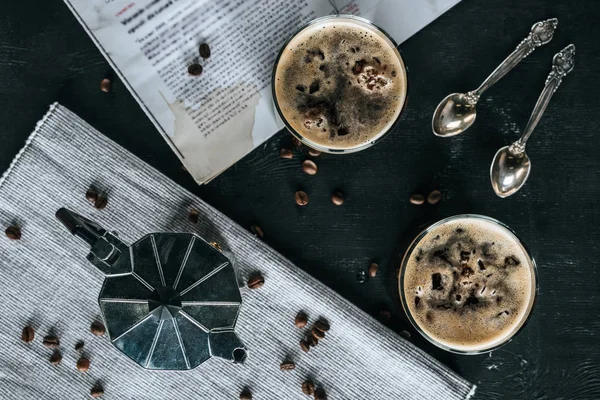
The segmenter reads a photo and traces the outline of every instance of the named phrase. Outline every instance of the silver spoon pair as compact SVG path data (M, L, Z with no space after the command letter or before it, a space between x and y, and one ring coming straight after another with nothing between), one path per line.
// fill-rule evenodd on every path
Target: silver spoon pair
M539 47L550 42L558 23L558 19L554 18L534 24L528 36L518 45L516 50L508 56L476 90L465 93L455 93L448 96L439 104L435 111L432 121L432 128L435 135L443 137L449 137L457 135L465 131L474 123L476 116L476 111L475 107L481 95L521 61ZM525 143L540 119L552 95L561 83L563 77L572 70L575 47L570 45L554 56L553 67L527 126L521 138L510 146L504 147L497 152L491 167L490 175L493 187L497 195L501 197L507 197L519 190L528 178L531 164L525 152Z

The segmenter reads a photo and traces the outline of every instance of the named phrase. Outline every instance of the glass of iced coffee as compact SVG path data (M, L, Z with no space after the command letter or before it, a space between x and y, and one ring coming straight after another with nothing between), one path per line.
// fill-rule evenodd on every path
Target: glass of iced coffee
M525 246L508 226L492 218L479 215L458 215L440 221L428 227L415 238L404 255L399 274L399 287L401 300L405 311L414 327L428 340L439 347L449 351L464 354L478 354L493 350L510 341L525 324L533 307L537 291L536 264Z
M378 142L391 131L399 119L406 103L407 77L405 65L393 39L381 29L365 19L349 15L333 15L316 19L304 26L285 43L276 59L272 77L272 88L274 103L279 116L291 133L304 144L320 151L332 153L349 153L367 148Z

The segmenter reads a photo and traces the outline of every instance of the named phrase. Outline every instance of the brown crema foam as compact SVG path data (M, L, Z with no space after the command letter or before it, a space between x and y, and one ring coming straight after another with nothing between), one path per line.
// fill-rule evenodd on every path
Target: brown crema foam
M340 18L312 25L306 28L291 40L282 52L275 74L275 93L277 102L284 118L292 128L310 142L333 149L351 149L373 141L390 129L402 110L406 96L406 71L398 52L384 35L366 23Z
M506 229L488 220L473 218L462 218L449 221L434 228L419 241L406 261L403 284L405 302L413 319L427 336L446 347L464 352L485 351L505 342L522 326L530 313L535 295L535 275L532 261L516 237Z

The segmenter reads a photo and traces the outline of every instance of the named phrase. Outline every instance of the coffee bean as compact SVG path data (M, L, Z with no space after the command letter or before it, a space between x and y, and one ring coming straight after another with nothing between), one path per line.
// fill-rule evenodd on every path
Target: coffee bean
M410 201L412 204L419 205L423 204L425 200L424 196L422 194L414 193L410 196Z
M52 349L56 349L59 347L60 343L59 339L56 337L52 335L48 335L44 337L43 341L43 345L48 348Z
M252 400L252 395L249 389L245 388L240 394L239 398L241 399L239 400Z
M104 335L106 329L105 328L104 324L99 321L93 321L90 327L91 332L95 335L97 336L101 336Z
M193 209L193 208L189 211L188 216L189 221L193 223L193 224L197 224L199 220L199 212L197 209Z
M100 90L105 93L106 93L110 92L111 86L111 81L107 78L103 78L100 84Z
M442 196L441 192L438 190L433 190L427 197L427 202L432 205L434 205L438 203L441 200Z
M331 199L334 205L339 206L341 206L344 202L344 196L342 192L338 190L336 190L332 195Z
M402 338L407 339L407 340L411 338L411 335L409 331L405 330L404 330L399 333Z
M302 165L302 168L305 173L310 175L314 175L316 174L318 169L316 164L311 160L305 160Z
M315 386L313 382L309 380L307 380L302 383L302 392L306 395L313 395L315 391Z
M310 348L310 346L307 340L303 339L300 342L300 346L302 350L306 353L309 352Z
M308 196L305 192L301 191L297 191L295 194L295 199L296 203L300 206L304 206L308 204L309 200Z
M91 389L90 394L93 398L98 398L104 395L104 391L102 387L98 384L97 384Z
M300 329L305 327L307 323L308 319L306 314L303 312L301 311L296 315L295 320L295 326Z
M253 275L248 279L247 286L251 289L257 289L261 288L264 284L265 281L263 276L259 273Z
M62 356L60 352L57 350L55 350L49 360L52 365L59 365L62 360Z
M250 228L251 233L255 236L260 239L263 239L264 235L264 233L261 227L257 225L252 225Z
M82 352L84 348L84 342L82 341L78 341L75 346L75 350L79 352Z
M328 332L330 329L330 325L326 319L321 318L314 324L314 328L315 327L322 332Z
M356 279L359 284L362 284L366 282L367 280L367 275L365 271L362 270L357 273Z
M326 392L321 388L317 388L314 393L314 399L317 400L326 400L327 398Z
M280 370L285 371L293 370L295 369L295 365L294 362L285 360L287 361L283 361L280 365Z
M312 335L307 336L306 341L310 347L314 347L319 344L319 340L316 338L311 334Z
M20 228L15 226L8 226L10 227L6 228L5 233L8 238L12 240L17 240L21 239L22 235Z
M389 322L391 318L391 314L390 311L386 310L382 310L379 315L380 320L383 322Z
M93 204L97 201L98 197L98 194L96 190L92 188L89 188L86 192L85 196L88 201Z
M90 364L90 360L84 357L80 357L82 358L79 358L76 364L77 369L81 372L84 372L88 371Z
M199 53L202 58L206 59L210 57L211 55L211 51L209 45L206 43L201 43L199 47Z
M31 343L34 339L35 335L34 330L33 328L29 326L25 326L22 331L22 334L21 339L26 343Z
M316 329L316 325L311 331L312 336L318 340L321 340L325 338L325 333L317 328Z
M97 199L94 203L94 207L99 210L101 210L105 208L107 204L108 200L105 196L101 196L99 195Z
M379 266L375 263L371 263L368 270L369 277L373 278L377 276Z
M321 151L314 149L309 147L308 150L308 154L313 157L317 157L321 155Z
M203 70L203 66L197 63L193 63L195 64L191 64L188 68L188 72L190 76L199 76L202 74Z
M293 153L290 149L286 148L281 148L280 153L280 158L285 159L292 159L293 157Z

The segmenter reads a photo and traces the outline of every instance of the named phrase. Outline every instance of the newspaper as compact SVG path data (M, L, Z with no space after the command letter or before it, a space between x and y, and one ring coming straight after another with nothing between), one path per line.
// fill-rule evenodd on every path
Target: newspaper
M461 0L337 0L304 0L64 0L159 131L199 185L208 182L262 143L283 127L274 110L270 86L272 67L280 47L301 26L312 19L336 12L363 16L380 26L400 44ZM199 59L198 48L200 43L209 43L212 54L207 60ZM198 61L203 67L202 75L195 77L188 75L187 66Z

